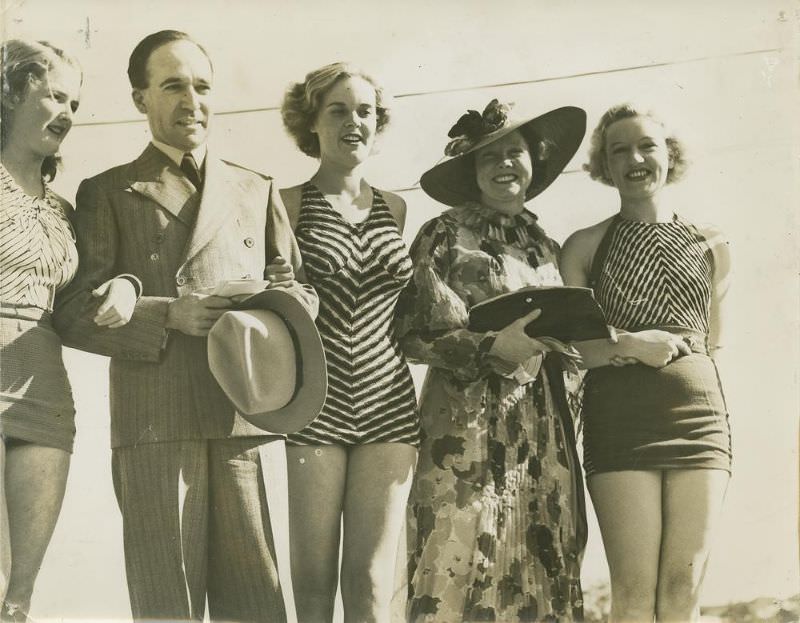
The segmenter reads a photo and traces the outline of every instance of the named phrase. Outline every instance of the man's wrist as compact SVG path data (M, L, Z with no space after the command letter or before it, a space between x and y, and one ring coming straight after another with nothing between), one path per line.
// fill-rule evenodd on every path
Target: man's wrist
M174 323L173 310L174 309L173 305L177 299L170 297L167 302L165 322L164 326L168 331L177 328Z

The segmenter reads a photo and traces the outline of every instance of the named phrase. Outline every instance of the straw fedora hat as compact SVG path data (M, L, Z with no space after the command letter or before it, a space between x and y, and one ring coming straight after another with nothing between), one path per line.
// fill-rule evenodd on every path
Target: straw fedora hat
M470 154L516 130L520 132L530 146L534 158L533 148L537 141L544 140L547 146L548 156L543 160L535 160L533 179L526 192L525 201L529 200L544 191L560 174L575 154L580 145L586 131L586 112L578 107L562 107L532 118L511 121L508 115L510 108L493 99L482 113L471 110L461 117L448 134L451 139L444 152L450 158L436 165L422 175L420 185L429 196L445 205L458 206L468 201L480 201L481 192L477 184L474 160Z
M209 332L207 350L209 364L212 374L242 417L252 424L272 433L287 434L300 430L316 418L323 406L327 391L326 361L321 341L313 319L299 301L284 290L273 288L250 296L236 304L236 308L221 315Z

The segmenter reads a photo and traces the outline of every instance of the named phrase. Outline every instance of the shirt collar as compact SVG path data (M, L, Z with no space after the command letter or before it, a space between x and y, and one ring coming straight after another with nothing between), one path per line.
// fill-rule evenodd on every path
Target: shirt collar
M180 166L185 152L179 149L152 138L151 142L154 146L161 151L174 162L179 168ZM199 169L201 169L207 153L207 146L204 144L195 149L190 152L192 155Z

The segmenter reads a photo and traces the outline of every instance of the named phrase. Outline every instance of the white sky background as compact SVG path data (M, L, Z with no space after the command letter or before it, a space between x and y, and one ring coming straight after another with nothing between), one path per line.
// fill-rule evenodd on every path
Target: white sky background
M670 190L677 210L693 220L714 222L729 236L735 263L725 352L719 358L734 434L734 474L706 580L703 603L716 604L762 596L785 597L798 591L797 497L798 489L798 249L799 149L798 42L800 38L800 4L787 0L733 0L653 2L607 1L602 3L527 1L371 1L133 1L117 6L98 0L2 0L5 36L44 37L78 55L86 72L77 125L64 144L65 168L53 186L72 201L79 180L138 156L148 140L147 126L131 104L125 71L130 50L145 34L164 28L185 29L205 44L215 63L217 112L278 107L286 86L317 66L342 58L374 71L395 95L392 124L370 166L370 182L386 189L413 188L421 173L440 158L449 127L466 108L482 109L492 97L515 102L518 112L535 114L560 105L579 105L588 111L590 130L607 106L631 99L655 106L687 142L693 164L686 179ZM75 619L129 617L122 554L120 521L111 485L108 443L107 368L103 359L69 350L66 355L78 407L78 435L64 510L38 582L34 615ZM283 187L303 181L314 172L316 162L302 155L285 135L276 110L217 116L211 142L222 156L273 175ZM529 205L552 237L561 241L574 229L594 223L618 209L616 192L591 181L579 168L586 158L587 140L563 177ZM417 189L403 192L409 207L406 237L410 243L421 224L441 208ZM588 586L606 578L600 535L593 530L585 561L584 580ZM537 82L499 87L474 88L526 81ZM79 125L128 120L125 124Z

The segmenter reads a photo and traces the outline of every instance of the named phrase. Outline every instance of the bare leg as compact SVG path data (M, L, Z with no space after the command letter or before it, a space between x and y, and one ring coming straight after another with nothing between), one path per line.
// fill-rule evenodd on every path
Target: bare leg
M5 492L5 471L6 467L5 452L5 441L0 437L0 608L4 599L8 585L9 577L11 566L11 549L8 522L8 515Z
M694 469L690 470L671 470L664 472L663 503L663 532L657 595L657 621L685 623L698 620L700 589L706 568L714 529L717 524L729 478L728 472L721 470Z
M299 623L328 623L332 620L338 579L340 527L348 457L346 448L334 445L319 446L287 446L290 539L292 576L298 619Z
M588 487L599 523L610 572L612 601L610 623L652 623L655 613L658 572L662 527L661 510L662 472L642 471L601 472L588 478Z
M28 613L35 582L59 515L64 497L71 455L64 450L27 443L6 446L4 477L5 495L11 550L11 570L5 601L8 606L16 607L23 613ZM6 615L5 608L2 617Z
M409 445L398 443L374 443L352 448L348 465L344 510L344 536L342 570L342 594L345 623L383 623L391 619L391 604L395 582L396 558L401 530L404 524L404 515L417 457L417 450Z

